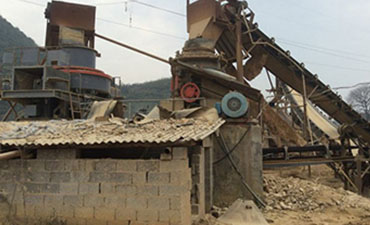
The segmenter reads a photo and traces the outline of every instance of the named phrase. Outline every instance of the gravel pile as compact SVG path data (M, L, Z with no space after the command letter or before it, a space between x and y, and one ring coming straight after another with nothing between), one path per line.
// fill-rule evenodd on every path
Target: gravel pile
M278 176L270 175L266 175L264 178L264 182L265 200L267 204L266 210L291 210L314 211L322 211L327 208L331 207L348 208L348 207L370 209L370 200L366 198L357 195L351 192L343 190L342 188L336 189L309 181L291 177L287 178L282 178Z

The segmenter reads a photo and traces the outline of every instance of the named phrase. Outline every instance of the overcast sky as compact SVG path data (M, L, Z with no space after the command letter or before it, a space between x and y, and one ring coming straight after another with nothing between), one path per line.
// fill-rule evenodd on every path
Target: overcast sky
M370 81L370 0L358 0L354 1L340 0L248 0L250 7L254 10L259 27L268 35L276 38L277 42L285 49L290 51L297 60L304 63L311 72L318 74L321 79L332 87L347 86ZM185 17L150 8L130 1L127 5L123 1L113 0L71 0L70 2L97 5L97 21L96 32L155 54L164 58L174 56L176 51L181 49L187 36ZM103 55L98 61L98 68L113 76L121 76L124 83L131 83L142 82L170 76L169 66L100 40L96 41L96 49ZM46 6L47 0L25 0L25 1L37 3L33 4L18 0L1 0L0 14L15 26L20 28L27 35L34 39L38 45L44 45L46 22L43 14L45 8L38 4ZM140 1L185 14L186 0L140 0ZM263 89L268 88L264 74L252 84ZM346 95L349 90L340 90L341 95ZM129 28L130 20L132 27L138 27L143 29ZM154 31L158 33L145 32L144 29ZM104 3L121 2L117 4L106 4ZM116 24L107 22L107 20L116 22Z

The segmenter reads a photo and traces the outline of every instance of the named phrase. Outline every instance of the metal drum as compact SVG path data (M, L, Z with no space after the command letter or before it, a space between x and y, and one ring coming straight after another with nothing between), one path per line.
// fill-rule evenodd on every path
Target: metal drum
M64 47L61 49L69 55L69 65L72 66L76 66L94 68L96 67L96 56L97 52L93 49L87 48L88 47L76 46L67 46L69 47Z
M70 86L71 90L88 94L92 94L97 96L106 97L110 96L110 92L112 84L112 77L99 70L94 69L85 67L67 66L69 67L55 67L59 70L71 74L71 79Z

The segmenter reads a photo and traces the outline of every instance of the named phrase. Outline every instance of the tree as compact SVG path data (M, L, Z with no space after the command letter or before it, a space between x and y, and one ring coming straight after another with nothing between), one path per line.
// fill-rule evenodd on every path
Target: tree
M365 119L370 120L370 85L366 86L361 86L351 91L348 97L348 100L349 102L355 110L359 112Z

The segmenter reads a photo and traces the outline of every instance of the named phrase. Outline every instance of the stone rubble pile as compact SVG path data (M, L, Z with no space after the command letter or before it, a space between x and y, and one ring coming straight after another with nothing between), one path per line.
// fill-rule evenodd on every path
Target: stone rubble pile
M333 207L346 208L350 207L355 208L361 207L362 208L370 209L370 200L343 189L342 188L336 189L309 181L291 177L286 178L282 178L278 176L266 175L264 178L264 182L265 200L267 204L266 210L291 210L314 211L321 211L327 208Z

